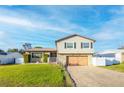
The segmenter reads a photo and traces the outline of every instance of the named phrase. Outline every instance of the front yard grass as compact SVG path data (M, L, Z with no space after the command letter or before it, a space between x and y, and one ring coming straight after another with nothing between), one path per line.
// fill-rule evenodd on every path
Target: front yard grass
M62 67L58 65L52 64L26 64L22 65L10 65L0 66L0 87L61 87L65 86L64 80L63 76L64 78L64 71L62 71ZM70 84L69 86L71 86Z
M106 66L102 68L104 68L116 71L120 72L124 72L124 63L119 64L110 66Z

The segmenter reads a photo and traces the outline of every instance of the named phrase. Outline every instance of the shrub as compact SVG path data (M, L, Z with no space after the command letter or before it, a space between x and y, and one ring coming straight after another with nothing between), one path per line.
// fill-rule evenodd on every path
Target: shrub
M30 55L25 53L23 54L24 60L25 63L29 63L30 62L30 58L29 60Z
M43 57L43 62L47 63L48 61L48 54L44 54Z

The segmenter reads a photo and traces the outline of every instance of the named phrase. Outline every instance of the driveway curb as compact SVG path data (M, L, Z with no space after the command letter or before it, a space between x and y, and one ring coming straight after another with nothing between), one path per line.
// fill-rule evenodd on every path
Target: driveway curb
M72 77L68 70L68 67L66 67L66 70L71 79L73 83L73 87L77 87L76 83Z

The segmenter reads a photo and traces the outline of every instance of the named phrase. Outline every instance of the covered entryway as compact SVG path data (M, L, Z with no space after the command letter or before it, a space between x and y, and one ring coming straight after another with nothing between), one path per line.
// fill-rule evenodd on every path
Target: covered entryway
M68 65L75 65L84 66L88 65L88 56L68 56Z

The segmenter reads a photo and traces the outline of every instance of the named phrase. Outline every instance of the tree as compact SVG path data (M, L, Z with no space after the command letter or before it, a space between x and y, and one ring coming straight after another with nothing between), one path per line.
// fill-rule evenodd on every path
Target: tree
M43 57L43 62L46 63L48 62L48 54L44 54Z
M24 50L22 49L21 48L18 52L21 54L24 54Z
M33 48L44 48L41 46L36 46Z
M32 47L30 43L26 43L24 44L23 45L23 46L25 50L33 48Z
M21 54L25 53L24 52L24 49L20 49L17 51Z
M18 49L14 48L12 49L8 49L7 53L8 52L18 52Z
M4 50L0 49L0 52L6 52Z
M29 63L30 61L30 55L25 53L23 55L24 61L25 63Z

